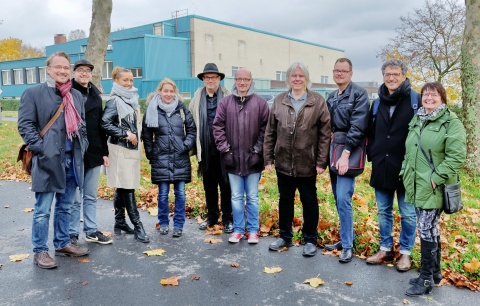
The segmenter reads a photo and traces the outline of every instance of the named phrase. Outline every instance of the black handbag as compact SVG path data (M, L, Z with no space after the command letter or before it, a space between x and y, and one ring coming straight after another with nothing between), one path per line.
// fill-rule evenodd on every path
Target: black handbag
M457 183L449 185L443 185L443 209L446 214L451 214L455 213L459 211L463 208L463 203L461 197L461 187L458 175L457 176Z
M447 214L451 214L455 213L459 211L463 208L463 203L461 197L461 188L459 175L457 173L457 183L452 184L448 185L441 185L443 192L443 211ZM434 165L432 156L429 158L426 153L421 144L421 140L419 135L418 140L419 146L423 154L430 166L433 172L437 173L441 178L448 179L444 175L440 175L436 170ZM431 156L431 150L430 153Z
M349 157L349 162L348 169L344 176L350 176L354 177L360 175L364 170L365 166L366 154L367 139L365 136L361 141L360 146L353 149L352 150ZM332 135L330 146L330 170L338 175L338 169L336 168L336 164L339 159L340 158L345 147L346 137L347 133L338 131Z

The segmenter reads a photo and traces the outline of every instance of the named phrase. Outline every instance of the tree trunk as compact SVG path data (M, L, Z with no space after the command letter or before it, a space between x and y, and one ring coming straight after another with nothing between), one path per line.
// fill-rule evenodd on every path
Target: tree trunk
M463 105L463 122L466 130L467 138L467 160L465 166L467 170L476 175L480 174L480 79L480 3L476 0L466 0L466 19L464 36L462 48L461 77Z
M94 66L92 78L92 83L95 84L103 93L103 89L101 86L102 71L108 43L111 27L112 0L92 0L92 17L88 41L87 47L85 53L85 58L89 60Z

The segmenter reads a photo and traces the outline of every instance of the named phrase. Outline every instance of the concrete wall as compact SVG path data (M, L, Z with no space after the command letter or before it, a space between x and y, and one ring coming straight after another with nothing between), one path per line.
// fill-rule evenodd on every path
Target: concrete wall
M285 37L237 26L215 22L198 18L191 18L191 24L192 50L194 59L192 77L203 71L204 65L208 62L215 62L220 70L228 76L232 76L232 66L241 67L246 67L252 71L254 78L276 79L276 71L286 71L292 62L300 61L308 66L312 82L321 83L321 76L328 76L328 83L333 84L332 70L336 59L344 56L344 52L338 49L330 48Z

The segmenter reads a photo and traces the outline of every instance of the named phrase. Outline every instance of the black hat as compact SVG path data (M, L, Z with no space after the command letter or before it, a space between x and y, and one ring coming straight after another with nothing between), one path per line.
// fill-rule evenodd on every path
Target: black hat
M74 64L74 66L73 70L75 71L78 67L79 66L86 66L90 68L92 70L94 69L94 65L92 63L85 59L79 59L81 60L77 60Z
M222 81L224 79L225 75L224 73L220 73L216 64L212 63L207 63L204 68L204 70L203 72L198 74L197 77L201 80L203 80L203 75L207 73L214 73L219 75Z

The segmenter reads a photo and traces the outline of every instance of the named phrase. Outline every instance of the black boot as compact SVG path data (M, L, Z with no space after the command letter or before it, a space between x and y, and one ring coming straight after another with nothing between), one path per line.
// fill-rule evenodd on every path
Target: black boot
M134 235L135 239L141 242L147 243L149 242L149 238L146 234L144 230L143 225L140 220L139 212L136 206L136 202L135 197L133 189L132 192L123 194L122 195L130 220L134 226Z
M426 241L421 238L421 262L420 275L417 282L413 284L413 286L407 290L405 294L409 296L417 296L427 294L432 290L433 280L433 272L437 259L437 241L433 242Z
M441 243L440 236L438 236L437 239L437 249L435 259L436 257L435 266L433 272L433 280L435 285L441 284L440 283L443 278L441 270L441 263L440 265L441 259ZM417 283L420 279L419 277L415 278L410 279L409 283L413 285L413 284Z
M125 216L125 204L124 204L122 195L118 193L118 189L115 193L113 202L114 206L115 220L114 231L115 235L120 235L122 230L127 234L133 234L134 230L126 223Z

